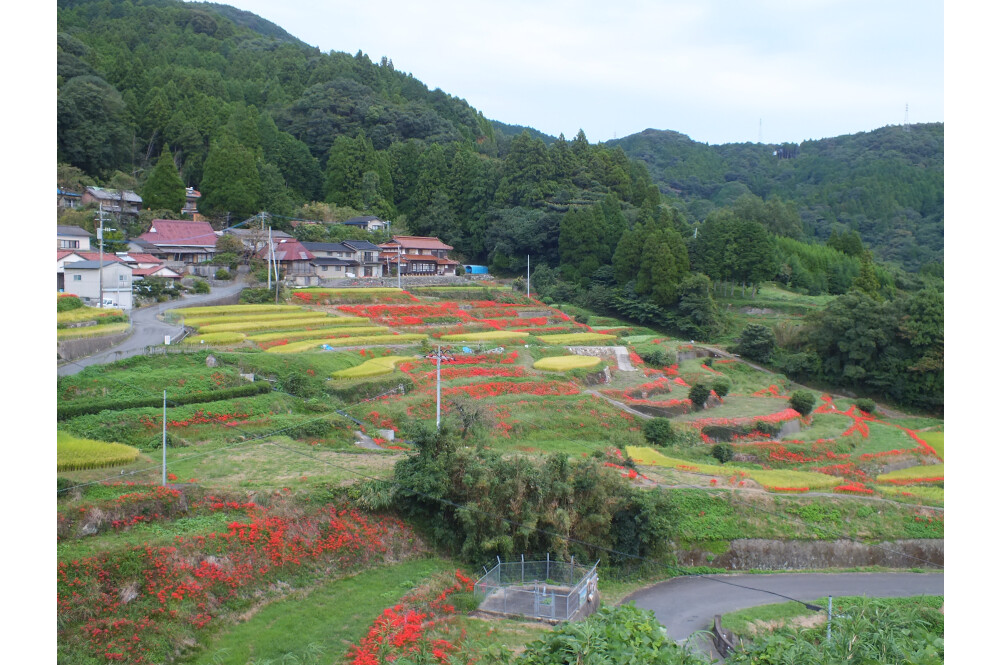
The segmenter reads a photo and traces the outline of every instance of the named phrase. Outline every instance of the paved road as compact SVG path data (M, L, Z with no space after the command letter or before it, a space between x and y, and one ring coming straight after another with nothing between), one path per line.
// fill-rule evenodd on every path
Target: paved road
M670 637L676 641L683 641L697 631L710 629L714 616L761 605L785 602L787 600L768 593L732 586L737 585L779 593L794 599L808 602L831 595L840 596L900 597L918 595L944 595L944 575L940 573L786 573L759 575L715 575L700 577L678 577L631 594L625 601L634 601L637 607L653 610L659 622L665 626Z
M126 340L107 350L88 357L65 363L58 367L58 376L65 376L77 373L86 366L111 362L142 353L147 346L163 344L164 335L179 336L184 327L165 323L156 318L158 314L172 308L202 305L234 294L246 287L241 282L231 285L214 288L209 294L189 295L179 299L132 311L133 332Z

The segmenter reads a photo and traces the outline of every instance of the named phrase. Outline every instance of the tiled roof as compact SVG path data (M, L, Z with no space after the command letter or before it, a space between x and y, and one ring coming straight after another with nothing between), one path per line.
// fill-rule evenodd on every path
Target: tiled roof
M142 203L141 197L131 190L126 190L122 191L113 189L108 189L96 187L87 187L86 191L96 198L103 200L116 201L120 201L123 199L128 202L137 203Z
M377 251L381 250L379 246L364 240L346 240L341 243L357 251Z
M57 226L57 235L65 235L87 237L91 235L89 232L77 226Z
M337 252L352 253L353 250L341 243L309 242L303 242L302 245L311 252Z
M274 256L279 262L284 261L294 261L311 260L315 256L305 248L298 240L290 239L274 243ZM268 254L268 248L264 247L256 254L261 258L267 258Z
M120 262L113 260L109 260L105 259L103 262L96 260L88 260L69 263L65 265L65 269L96 269L99 267L106 267Z
M177 246L215 247L217 236L208 222L200 221L173 220L153 219L150 230L140 235L138 239L147 241L158 246L172 245Z
M57 252L57 261L62 259L72 254L80 257L85 261L96 261L100 260L101 256L100 252L96 251L61 250ZM104 261L123 262L119 257L109 252L104 252L103 257Z
M118 254L117 257L126 262L145 263L154 263L159 264L163 263L162 259L156 257L150 254L138 253L128 253L124 254Z
M163 275L163 277L172 278L178 278L181 276L167 266L154 266L147 268L133 268L132 272L134 276L151 276L160 271L170 271L176 273L173 275Z
M361 224L366 224L371 221L382 221L378 217L374 216L358 216L345 220L344 224L354 225Z
M414 249L436 249L451 250L453 247L444 243L435 237L399 236L393 236L393 239L401 245L405 250Z

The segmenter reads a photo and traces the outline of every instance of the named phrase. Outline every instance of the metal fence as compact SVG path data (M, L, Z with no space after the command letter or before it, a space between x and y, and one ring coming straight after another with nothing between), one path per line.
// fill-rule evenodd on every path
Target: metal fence
M525 561L523 555L520 561L503 562L498 559L496 565L477 581L474 587L474 595L480 602L479 610L555 620L570 620L593 599L597 584L597 563L588 566L578 563L573 559L569 562L551 560Z

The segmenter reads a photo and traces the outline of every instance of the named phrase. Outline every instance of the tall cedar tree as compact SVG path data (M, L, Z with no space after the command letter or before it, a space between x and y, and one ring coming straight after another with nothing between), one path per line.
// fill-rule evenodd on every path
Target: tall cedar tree
M261 183L254 152L239 143L226 133L213 144L206 159L201 187L202 194L201 207L207 214L222 215L229 213L237 217L248 217L259 212L258 208L261 196Z
M179 214L186 200L186 193L184 184L181 179L169 148L165 148L141 191L144 206L152 210L167 209Z

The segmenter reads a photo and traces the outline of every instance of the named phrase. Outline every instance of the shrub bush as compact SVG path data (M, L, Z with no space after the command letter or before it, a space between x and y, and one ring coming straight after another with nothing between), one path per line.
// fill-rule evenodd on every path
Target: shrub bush
M205 281L201 279L195 279L192 288L193 292L197 294L206 294L210 292L210 288L209 284Z
M728 393L731 387L729 379L719 378L713 381L711 388L719 398L725 397Z
M646 421L643 425L642 432L646 439L651 443L662 446L666 445L674 439L674 431L670 420L666 418L653 418Z
M74 295L60 295L57 300L57 312L62 312L80 308L84 306L82 300L78 297Z
M734 453L732 445L725 443L717 443L711 447L711 456L723 464L732 460Z
M698 383L692 386L690 389L688 397L696 408L704 408L705 404L710 396L711 389L705 384Z
M224 268L221 268L216 271L215 275L215 279L220 280L228 280L232 279L232 276L228 270Z
M858 409L867 414L874 414L877 409L876 403L872 399L866 398L862 398L855 401L855 405L856 405Z
M803 390L799 390L793 392L789 399L789 406L804 416L809 414L815 405L816 399L811 392Z

